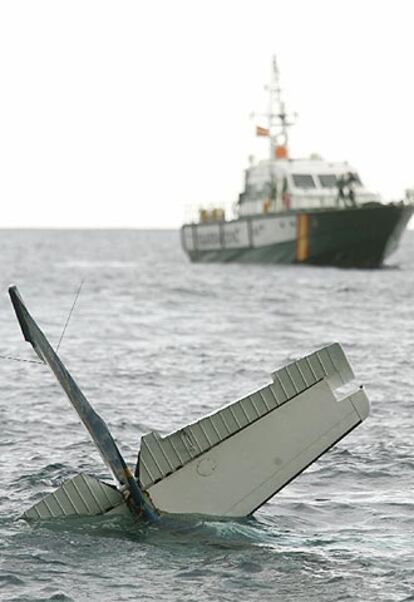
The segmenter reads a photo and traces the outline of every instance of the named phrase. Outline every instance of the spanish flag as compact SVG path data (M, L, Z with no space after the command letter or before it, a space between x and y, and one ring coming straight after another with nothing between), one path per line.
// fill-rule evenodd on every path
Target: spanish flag
M269 131L267 128L259 127L261 126L256 126L256 136L269 136Z

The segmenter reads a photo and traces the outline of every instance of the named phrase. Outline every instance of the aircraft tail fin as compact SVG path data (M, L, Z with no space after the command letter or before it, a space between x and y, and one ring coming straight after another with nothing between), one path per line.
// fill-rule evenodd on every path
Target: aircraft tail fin
M37 354L51 369L93 440L104 461L120 485L126 487L130 492L132 501L131 506L135 512L139 514L143 513L146 518L152 521L157 519L157 515L153 508L144 495L139 484L134 478L123 458L104 420L96 413L59 357L27 309L16 286L9 287L9 292L14 309L25 339L31 344Z

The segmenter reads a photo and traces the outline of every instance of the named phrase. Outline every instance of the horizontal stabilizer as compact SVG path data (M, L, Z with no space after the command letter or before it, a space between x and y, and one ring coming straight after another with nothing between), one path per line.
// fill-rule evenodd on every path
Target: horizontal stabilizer
M355 377L339 343L333 343L272 373L273 382L250 395L163 438L153 432L142 437L137 472L143 488L147 488L254 422L322 380L327 380L333 388L346 384Z
M57 518L73 516L93 516L102 514L112 509L123 505L126 506L123 496L117 489L100 481L93 477L83 474L79 474L73 478L64 482L57 490L49 494L24 513L23 518L28 519L42 519Z
M142 438L137 470L142 484L159 510L170 513L192 513L221 516L244 516L250 514L286 485L328 449L364 420L369 412L368 400L362 388L354 387L352 393L338 401L335 389L352 380L353 373L340 346L336 344L324 348L275 372L271 384L201 420L163 438L153 432Z

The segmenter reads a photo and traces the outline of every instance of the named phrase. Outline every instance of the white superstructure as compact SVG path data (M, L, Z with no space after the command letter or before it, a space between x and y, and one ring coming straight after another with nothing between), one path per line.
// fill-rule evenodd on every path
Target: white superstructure
M379 195L365 188L355 168L344 162L329 162L319 158L314 159L271 159L263 160L246 170L245 191L241 194L237 208L238 217L291 210L312 210L339 206L348 199L350 190L347 180L351 173L354 204L360 205L370 202L381 202ZM344 181L343 192L343 198L340 197L339 189L340 181Z

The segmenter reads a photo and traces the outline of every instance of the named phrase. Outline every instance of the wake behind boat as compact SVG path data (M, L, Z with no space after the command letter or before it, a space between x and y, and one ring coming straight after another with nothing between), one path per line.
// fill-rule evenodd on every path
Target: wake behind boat
M282 99L277 63L273 58L272 81L269 87L270 103L267 128L256 127L256 135L268 137L270 142L270 157L255 164L251 164L245 173L245 186L235 206L235 218L227 221L222 208L200 209L198 222L185 224L181 230L183 248L193 262L298 263L346 267L377 268L395 250L414 210L411 193L407 192L406 200L396 203L384 203L379 195L365 188L356 169L345 162L329 162L317 157L306 159L294 159L290 157L288 145L288 128L291 124Z

